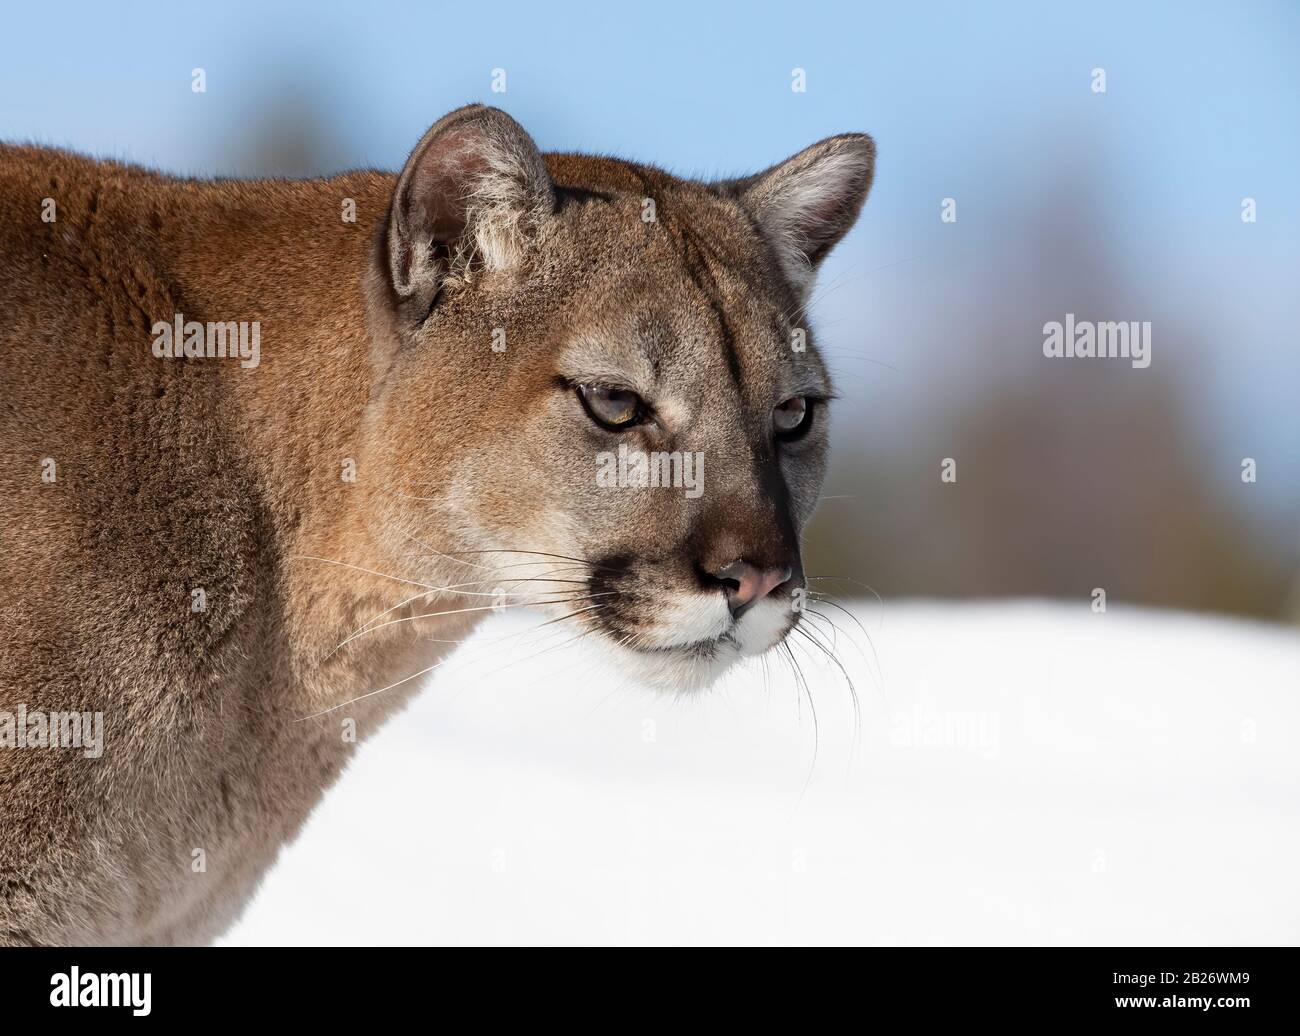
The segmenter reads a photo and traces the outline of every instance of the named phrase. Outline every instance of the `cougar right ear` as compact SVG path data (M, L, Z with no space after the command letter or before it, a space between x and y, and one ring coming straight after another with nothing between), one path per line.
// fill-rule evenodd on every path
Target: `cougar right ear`
M541 155L530 137L505 111L476 104L455 110L436 123L417 144L398 179L390 208L387 246L390 280L398 298L425 312L448 283L468 281L474 269L501 271L515 268L524 256L533 228L554 210L554 192Z
M752 213L771 242L792 286L802 295L808 295L815 272L832 248L840 241L857 220L874 178L875 144L867 134L851 133L824 139L763 172L742 179L723 182L717 186L726 195L738 198Z

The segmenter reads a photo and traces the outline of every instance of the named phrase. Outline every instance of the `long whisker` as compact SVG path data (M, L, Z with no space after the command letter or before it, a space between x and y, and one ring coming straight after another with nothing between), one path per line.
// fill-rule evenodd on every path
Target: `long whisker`
M527 638L544 629L589 611L599 610L604 604L598 604L575 610L525 629L486 640L482 646L485 649L518 638ZM468 660L461 669L467 668L477 662L479 658L475 657ZM463 643L464 639L456 641L440 641L433 638L429 638L432 642L443 643ZM461 670L457 669L453 673Z
M468 567L484 568L486 567L473 562L466 562L448 555L425 543L417 537L410 533L401 530L403 535L434 555L441 557L455 564L464 565Z
M841 629L830 616L810 606L805 608L803 615L816 620L830 630L830 643L832 652L839 658L838 635L842 633L844 637L852 646L867 668L871 676L878 684L882 682L879 659L874 644L868 635L867 644L872 653L869 657L858 639L849 632ZM820 628L808 626L808 630L818 629L820 634ZM812 603L820 603L817 599Z
M413 595L372 616L364 622L346 638L322 657L321 662L329 659L345 644L355 636L365 631L372 623L386 615L410 604L422 598L430 596L432 592L426 590Z
M854 613L826 595L817 595L815 599L816 603L825 604L836 609L849 617L861 633L871 650L874 663L875 675L883 688L884 674L874 642L870 634L858 619ZM829 621L829 616L821 616Z
M303 722L328 714L402 685L427 674L449 663L455 659L455 655L450 655L435 663L388 685L365 693L317 712L300 718L297 722ZM601 607L597 605L584 609L580 609L559 618L561 619L571 618L591 609ZM522 632L534 632L530 629ZM559 620L549 620L553 622Z
M474 564L473 567L480 568L489 573L494 574L479 577L478 582L487 582L497 574L517 569L550 565L552 571L570 572L574 570L583 570L591 567L584 562L568 562L556 563L548 559L547 560L519 562L514 564L494 567ZM446 557L440 552L427 553L421 552L408 552L399 556L405 558L415 558ZM466 564L453 559L457 564Z
M824 643L814 629L796 625L792 631L798 633L805 641L818 649L839 671L849 691L854 717L854 732L851 740L849 762L850 770L857 755L861 739L862 721L861 703L856 687L847 669L831 648Z
M287 560L303 560L316 561L370 574L401 583L422 587L433 592L442 589L434 585L403 577L396 576L358 565L317 556L303 555L290 555Z
M865 589L873 595L879 603L883 609L885 602L883 598L873 587L866 583L849 577L821 576L806 576L805 578L810 581L825 581L848 582Z
M341 642L335 650L365 634L393 625L417 620L442 616L487 611L501 611L517 608L556 604L572 603L591 599L601 596L617 595L617 591L608 591L595 594L569 597L561 597L548 600L526 601L509 604L498 604L437 611L402 617L373 625L358 631Z
M789 643L784 641L779 646L792 669L795 676L797 692L807 698L812 719L814 735L814 750L812 759L796 808L801 804L811 783L819 753L820 737L819 722L810 687Z
M496 553L503 553L536 556L571 561L590 567L614 571L610 566L603 566L587 559L554 553L516 548L471 549L455 551L439 551L408 532L402 531L404 535L433 554L459 564L475 567L485 567L473 562L461 561L458 555L472 555ZM381 491L392 495L410 496L381 488ZM431 498L417 497L408 498L427 501Z
M472 554L485 553L489 551L462 551L449 553L438 550L411 534L403 531L404 535L429 553L411 553L403 556L416 557L439 557L456 564L493 571L503 571L511 568L542 564L546 562L522 562L517 565L494 569L490 566L480 564L476 562L465 561L452 555L456 553ZM502 552L562 558L588 568L592 564L584 560L567 558L561 555L548 555L541 552L518 550L502 550Z
M346 707L394 688L426 674L446 664L450 661L449 657L384 687L370 691L346 701L301 718L300 722L319 717Z
M493 548L495 549L458 551L450 552L452 556L459 554L484 554L501 553L537 556L575 562L593 568L608 571L617 571L611 566L603 565L586 559L548 552L505 548Z
M323 657L322 661L328 659L347 643L361 634L369 631L378 619L420 599L432 596L438 590L425 590L404 599L368 619ZM456 592L466 596L501 597L526 597L526 593L474 593L457 589L463 586L483 585L484 580L476 580L447 587L441 589L448 592ZM514 584L533 581L550 583L559 582L584 586L588 584L583 580L553 579L549 577L511 577L504 581ZM458 643L458 640L435 642Z
M482 678L488 677L512 667L534 659L546 654L562 649L584 638L594 632L594 629L588 629L567 640L555 645L551 645L539 651L519 659L515 659L486 673L482 674ZM573 612L561 618L570 618L582 612ZM602 607L598 605L584 611Z

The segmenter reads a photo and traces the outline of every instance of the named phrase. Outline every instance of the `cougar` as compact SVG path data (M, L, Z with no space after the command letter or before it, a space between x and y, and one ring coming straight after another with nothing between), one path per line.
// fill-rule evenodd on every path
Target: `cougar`
M706 686L735 662L776 646L801 619L800 533L815 506L826 463L830 379L803 316L815 270L858 217L874 176L874 142L862 133L831 137L756 175L706 184L614 158L544 153L504 111L473 104L443 117L421 139L398 176L372 170L307 181L188 180L43 147L0 146L0 944L195 944L223 933L354 751L483 617L524 606L584 634L628 677L685 691Z

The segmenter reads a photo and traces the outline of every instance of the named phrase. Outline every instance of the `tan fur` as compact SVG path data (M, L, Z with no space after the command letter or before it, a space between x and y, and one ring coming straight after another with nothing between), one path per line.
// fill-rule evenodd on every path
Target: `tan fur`
M0 708L103 712L106 750L95 760L72 750L0 749L0 944L204 943L231 924L268 866L349 760L345 718L364 736L375 729L474 624L504 589L511 603L544 602L555 617L606 602L609 606L561 620L614 639L659 636L680 594L713 608L692 570L796 546L824 470L825 424L779 459L770 444L770 409L790 394L827 388L817 352L791 353L787 335L801 320L801 290L756 206L746 205L747 181L703 186L615 159L537 154L524 134L492 109L463 109L430 132L439 167L418 150L401 181L418 193L452 175L464 231L448 250L422 240L388 254L407 227L395 176L369 171L309 182L189 181L30 146L0 148ZM561 382L593 366L645 380L666 420L657 444L646 430L624 433L650 446L704 451L708 492L695 502L669 490L610 492L593 486L593 454L611 444ZM226 359L159 360L150 353L153 325L178 313L197 321L261 321L261 364L252 370ZM870 141L856 136L818 145L865 155L866 171L836 202L834 240L853 222L870 181ZM444 219L436 197L408 219ZM55 199L57 222L40 221L44 198ZM642 221L643 198L655 199L657 222ZM377 615L380 626L333 650ZM356 200L356 223L340 218L345 199ZM56 462L57 481L40 479L46 457ZM193 590L206 592L207 610L191 611ZM505 329L505 352L492 350L496 328ZM566 602L606 589L610 599ZM699 659L672 657L683 674Z

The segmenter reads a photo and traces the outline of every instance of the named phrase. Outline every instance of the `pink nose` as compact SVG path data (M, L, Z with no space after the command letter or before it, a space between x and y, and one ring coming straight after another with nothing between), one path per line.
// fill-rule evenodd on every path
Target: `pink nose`
M790 566L760 568L739 558L713 573L724 585L733 617L737 619L752 605L767 596L770 592L783 584L791 578L792 570Z

